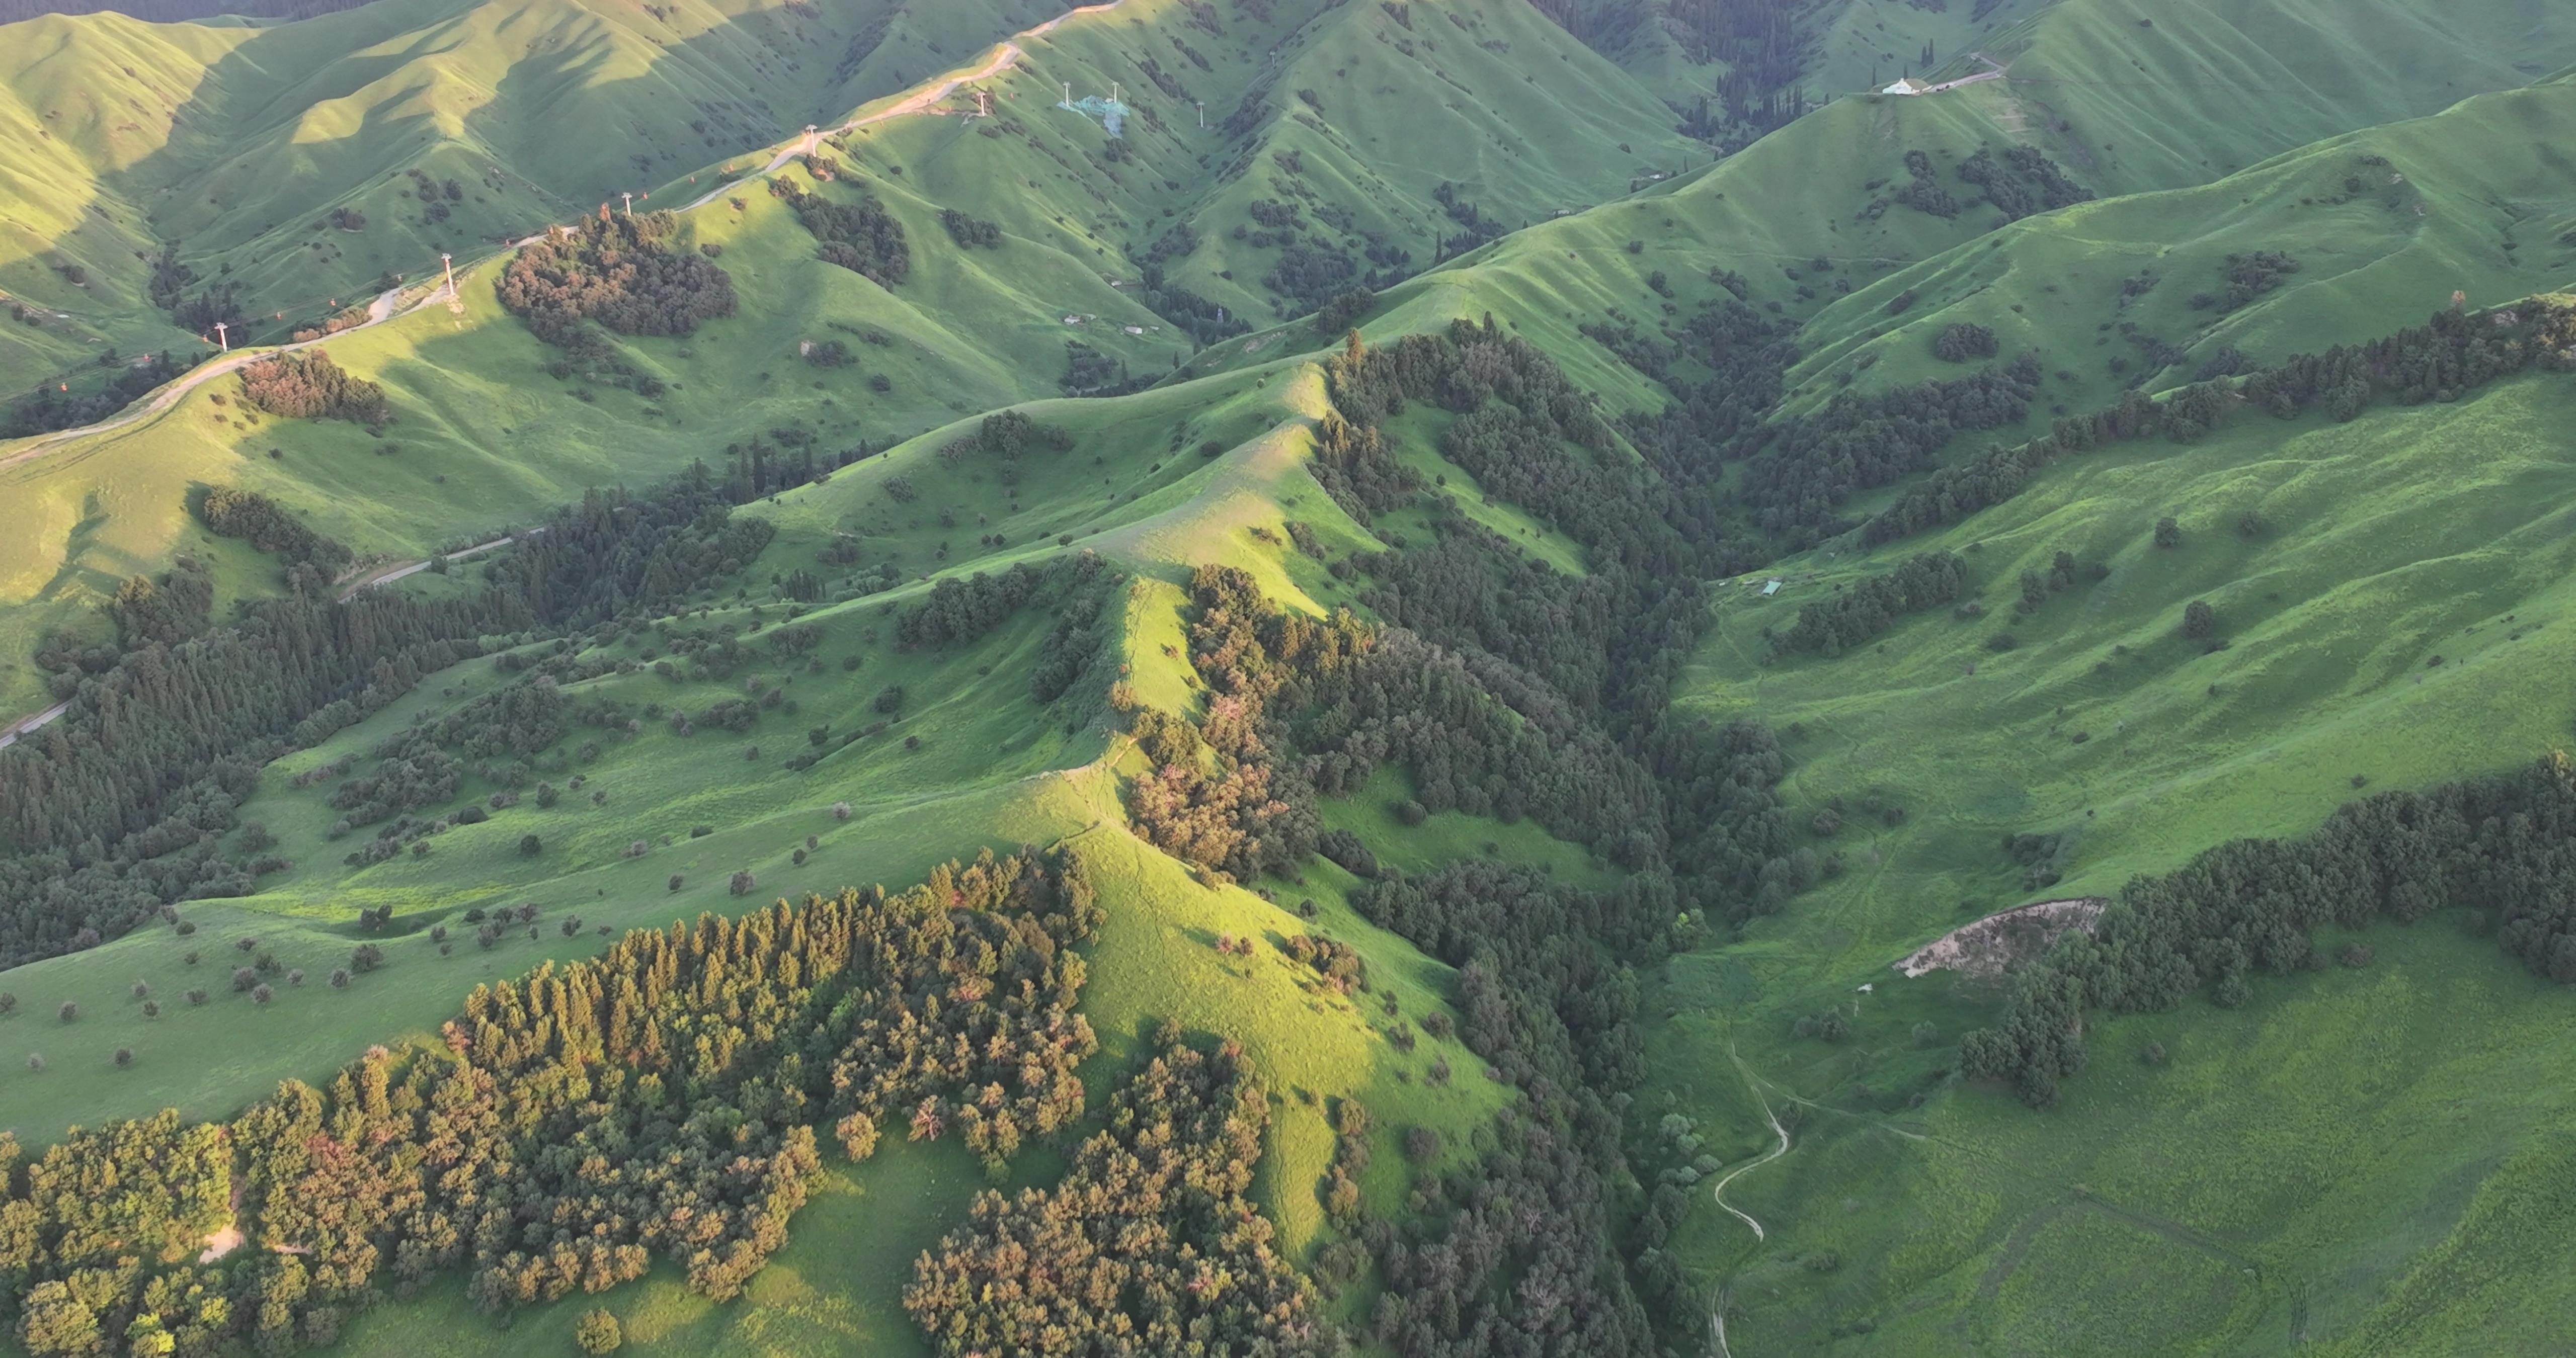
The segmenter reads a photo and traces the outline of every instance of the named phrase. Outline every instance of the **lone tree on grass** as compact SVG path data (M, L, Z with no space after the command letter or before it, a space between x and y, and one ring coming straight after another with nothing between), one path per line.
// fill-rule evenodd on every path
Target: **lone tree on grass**
M130 1067L134 1059L134 1054L130 1048L118 1048L113 1055L113 1062L120 1069Z
M65 1023L75 1022L79 1016L79 1007L76 1002L65 1001L58 1007L58 1018Z
M2153 539L2154 545L2160 548L2175 548L2181 544L2182 536L2178 523L2173 517L2166 517L2159 520L2154 529Z
M531 833L523 836L518 845L519 852L524 856L533 857L540 855L544 849L539 835Z
M732 877L730 883L731 894L738 896L748 894L756 887L756 877L749 870L738 870Z
M260 984L251 991L251 997L256 1004L263 1006L270 1004L275 997L273 988L265 984Z
M2215 635L2217 627L2217 620L2213 609L2205 601L2195 600L2187 604L2183 614L2182 632L2185 637L2194 640L2205 640Z
M622 1347L622 1327L616 1317L605 1309L594 1308L583 1315L576 1324L574 1335L575 1343L582 1353L594 1356L610 1354Z

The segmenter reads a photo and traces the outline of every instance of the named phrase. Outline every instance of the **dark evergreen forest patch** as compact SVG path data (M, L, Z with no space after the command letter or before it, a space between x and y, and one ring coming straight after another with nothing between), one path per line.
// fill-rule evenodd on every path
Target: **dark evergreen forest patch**
M500 301L508 310L523 317L540 338L559 347L568 343L586 320L623 335L685 336L707 319L733 315L737 301L727 273L705 257L671 248L679 226L673 213L616 216L603 205L597 216L574 227L552 230L519 251L496 284Z

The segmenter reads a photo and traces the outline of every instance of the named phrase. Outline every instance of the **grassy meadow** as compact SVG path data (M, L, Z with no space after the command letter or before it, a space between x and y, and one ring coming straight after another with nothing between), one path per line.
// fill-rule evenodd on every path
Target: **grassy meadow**
M1431 533L1421 506L1355 522L1308 471L1327 337L1266 279L1283 252L1247 230L1291 206L1315 240L1411 255L1363 318L1373 341L1487 315L1536 343L1615 414L1668 399L1582 328L1674 331L1737 275L1749 303L1803 325L1786 411L1968 371L1931 356L1940 329L1971 322L2048 361L2031 424L2179 383L2230 347L2262 360L2414 325L2460 290L2481 306L2576 279L2576 202L2554 148L2576 139L2576 15L2495 2L2458 17L2417 0L2007 0L1980 13L1858 0L1819 7L1810 71L1838 93L1934 41L1944 77L1994 55L2013 75L1928 98L1844 97L1712 166L1662 97L1713 72L1651 36L1598 53L1519 0L1245 6L1135 0L1028 39L983 120L964 97L840 137L827 198L878 197L912 242L912 276L892 291L820 260L792 210L752 177L684 215L679 245L718 257L741 307L686 337L618 341L657 397L574 372L496 304L494 242L647 182L662 207L764 163L781 135L922 89L1056 10L1040 0L623 8L436 0L241 28L54 17L0 31L0 112L48 132L0 150L0 291L71 315L0 331L0 390L177 335L149 303L137 254L163 242L288 316L460 246L460 298L332 341L332 358L392 395L389 428L257 416L220 380L144 421L0 469L0 716L51 702L32 653L53 633L108 640L98 601L185 553L212 566L218 614L283 588L274 560L206 532L186 506L208 486L256 489L380 565L488 539L600 486L643 486L777 431L875 455L739 509L778 530L758 560L654 622L569 643L614 668L565 687L645 713L637 731L574 729L539 765L561 787L362 867L322 784L294 783L508 683L490 656L436 674L371 719L272 763L244 808L295 866L166 925L0 974L0 1128L28 1144L164 1106L211 1118L384 1044L428 1040L474 985L598 953L618 931L875 882L899 888L948 859L1069 843L1091 867L1109 918L1087 957L1095 1103L1163 1021L1242 1042L1268 1081L1274 1116L1253 1195L1299 1258L1334 1239L1320 1195L1341 1099L1373 1112L1370 1210L1405 1216L1404 1129L1437 1128L1453 1167L1511 1094L1459 1040L1396 1037L1451 1002L1451 971L1352 908L1355 877L1320 859L1294 879L1214 882L1127 828L1123 785L1146 767L1103 698L1113 676L1146 705L1194 710L1183 582L1198 563L1238 565L1288 609L1361 608L1370 582L1289 546L1292 523L1338 558ZM1843 539L1712 589L1711 628L1674 694L1684 715L1761 720L1782 734L1791 819L1839 872L1783 911L1645 978L1652 1072L1630 1115L1639 1177L1672 1167L1649 1129L1678 1114L1732 1179L1666 1245L1717 1300L1726 1353L2376 1355L2554 1351L2573 1227L2567 997L2512 965L2475 909L2360 933L2369 965L2258 983L2252 1003L2103 1020L2090 1069L2044 1114L1951 1077L1958 1037L1995 1011L1996 982L1890 969L1909 950L1990 911L2103 892L2235 836L2299 834L2364 789L2421 786L2524 761L2571 738L2576 384L2539 374L2341 425L2240 411L2198 444L2133 443L2067 457L2016 498L1952 527L1860 554ZM346 1352L455 1358L566 1351L581 1311L608 1306L638 1354L924 1354L899 1299L911 1265L988 1185L962 1149L940 1142L840 1160L742 1303L712 1306L672 1274L492 1320L451 1280L353 1321ZM952 650L899 647L894 622L940 581L1083 553L1128 576L1091 675L1043 706L1026 682L1053 619L1035 608ZM1444 812L1408 828L1392 768L1319 814L1405 873L1496 857L1609 890L1613 871L1536 826ZM1772 653L1804 605L1930 549L1961 554L1981 613L1925 612L1836 657ZM1417 404L1387 424L1396 459L1474 520L1571 575L1583 549L1437 452L1449 414ZM2008 143L2038 147L2101 198L2009 222L1954 167ZM1165 275L1258 329L1204 348L1139 294L1153 243L1186 224ZM758 658L724 680L656 674L671 628L741 635ZM781 584L848 543L891 587L789 609ZM2191 300L2250 250L2292 252L2299 271L2224 314ZM1005 407L1067 435L1005 471L959 445ZM1115 398L1062 396L1070 340L1159 382ZM1284 950L1309 931L1357 945L1370 989L1340 995ZM1439 266L1444 186L1512 231ZM1947 218L1880 201L1913 150L1964 206ZM2020 577L2063 552L2108 569L2016 614ZM753 685L782 697L745 732L673 726ZM1116 81L1135 107L1121 138L1054 102ZM2021 832L2060 836L2059 880L2036 883L2002 845ZM466 912L527 904L541 917L481 948ZM789 618L821 633L810 663L759 644ZM1000 247L951 246L947 209L995 223ZM470 186L430 222L409 169ZM233 969L273 954L272 1004L233 990ZM1007 1187L1051 1183L1062 1148L1032 1147ZM2190 602L2213 607L2224 649L2179 635ZM341 990L326 979L368 941L386 960ZM479 562L394 587L470 589ZM335 206L369 214L367 232L312 229ZM1848 1038L1800 1037L1797 1022L1832 1014ZM1376 1299L1359 1285L1331 1305L1361 1321ZM469 774L458 806L504 789Z
M1947 1088L1954 1041L2001 997L1996 984L1942 973L1904 980L1891 963L1949 928L2026 901L2104 894L2232 836L2301 834L2363 787L2424 786L2564 748L2576 706L2550 677L2564 668L2567 380L2533 376L2446 405L2374 412L2347 426L2239 415L2205 443L2133 445L2074 457L2006 506L1865 558L1819 553L1720 588L1715 631L1683 685L1686 705L1713 716L1756 715L1786 733L1792 819L1841 810L1843 829L1807 840L1844 870L1730 947L1676 959L1665 974L1657 1076L1640 1101L1700 1119L1730 1166L1771 1149L1762 1103L1793 1121L1793 1153L1736 1179L1727 1200L1766 1223L1765 1242L1724 1211L1695 1214L1682 1252L1734 1299L1729 1341L1743 1349L1841 1340L1833 1351L2055 1353L2440 1352L2446 1336L2495 1334L2501 1352L2546 1345L2506 1301L2554 1256L2541 1235L2572 1206L2547 1182L2554 1133L2573 1115L2547 1034L2568 1023L2561 997L2496 950L2474 910L2357 935L2376 955L2363 969L2264 982L2257 1003L2232 1013L2195 998L2174 1013L2106 1019L2088 1037L2095 1059L2056 1109L2035 1114L2000 1092ZM1919 550L1961 552L1982 617L1931 610L1840 656L1774 656L1762 632L1786 627L1803 603ZM2064 550L2110 570L2017 617L2018 576ZM2000 844L2022 831L2067 835L2063 880L2036 886ZM2228 646L2209 652L2178 635L2183 604L2211 602ZM1796 1036L1793 1021L1838 1010L1853 1030L1842 1044ZM2153 520L2169 511L2184 529L2179 547L2152 545ZM1892 826L1861 807L1901 807Z

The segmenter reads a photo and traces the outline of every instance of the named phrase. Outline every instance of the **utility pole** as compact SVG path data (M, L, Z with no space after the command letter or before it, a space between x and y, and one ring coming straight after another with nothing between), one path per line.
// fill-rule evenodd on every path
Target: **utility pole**
M442 253L442 264L445 271L446 287L451 300L455 299L456 293L452 272L452 256L446 253Z
M222 352L229 353L228 338L226 334L227 322L218 321L215 325L218 335L219 342Z
M1203 101L1193 101L1198 114L1198 125L1201 131L1205 129L1204 105Z
M1064 82L1063 87L1064 93L1062 107L1070 109L1072 106L1070 95L1070 87L1069 82Z
M990 108L989 104L990 96L989 91L978 89L976 93L979 116L990 116Z
M632 202L635 195L631 192L623 192L621 196L624 200L625 215L631 219L632 213Z

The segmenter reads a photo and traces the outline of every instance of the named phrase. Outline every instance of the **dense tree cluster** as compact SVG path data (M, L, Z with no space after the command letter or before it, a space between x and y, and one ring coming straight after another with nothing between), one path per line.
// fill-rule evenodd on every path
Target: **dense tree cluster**
M1957 200L1938 181L1930 155L1920 150L1909 150L1902 156L1908 175L1906 183L1893 190L1887 200L1944 220L1955 218L1960 210ZM1875 216L1885 209L1875 200L1866 215Z
M1794 342L1799 328L1795 321L1772 317L1732 295L1719 297L1685 323L1670 345L1639 335L1634 326L1589 325L1583 331L1638 370L1664 383L1674 402L1654 419L1629 421L1630 441L1676 486L1700 486L1717 479L1728 461L1741 458L1758 445L1765 418L1784 396L1786 372L1801 356ZM1684 366L1708 374L1693 381L1678 376Z
M1350 896L1355 909L1459 968L1460 1037L1526 1095L1494 1128L1499 1144L1477 1180L1450 1189L1435 1216L1441 1226L1417 1243L1373 1234L1394 1304L1381 1306L1377 1326L1407 1358L1461 1358L1494 1353L1641 1354L1654 1352L1651 1328L1613 1252L1606 1183L1623 1174L1617 1118L1605 1101L1643 1074L1643 1042L1635 1024L1638 987L1629 962L1655 956L1676 906L1667 886L1641 874L1604 893L1562 885L1525 866L1468 862L1426 876L1365 883ZM1490 1282L1508 1269L1515 1280L1506 1287Z
M1154 769L1130 790L1130 814L1147 839L1175 857L1244 877L1265 870L1289 872L1311 855L1320 830L1313 804L1314 791L1303 762L1294 759L1273 707L1292 710L1315 684L1349 667L1371 645L1369 631L1344 609L1324 621L1274 610L1249 575L1235 568L1204 564L1191 577L1190 662L1210 687L1203 726L1149 707L1139 710L1132 733Z
M190 295L187 288L201 280L196 272L180 260L177 242L165 242L159 255L154 258L145 290L154 305L169 312L175 325L209 336L219 322L246 334L248 328L240 301L241 284L223 279Z
M1536 0L1536 7L1588 46L1617 57L1643 28L1658 28L1678 42L1691 61L1719 67L1715 106L1704 96L1680 129L1729 151L1804 114L1808 106L1802 86L1807 52L1816 35L1801 5L1780 0Z
M197 558L182 555L174 560L173 569L157 579L141 576L128 578L105 607L116 626L121 643L127 650L153 643L172 645L203 632L210 622L214 593L211 574Z
M860 274L888 290L907 279L912 265L904 227L873 194L862 193L856 203L838 203L818 193L804 193L788 180L772 179L771 192L787 199L802 224L818 240L817 256L825 261Z
M380 429L393 418L389 403L380 384L353 376L336 365L322 349L278 353L240 368L243 401L270 414L293 418L340 418Z
M1003 242L1002 232L997 223L951 208L942 210L940 219L943 227L960 248L999 248Z
M1059 389L1069 396L1099 396L1123 394L1136 388L1137 383L1129 376L1127 362L1078 341L1068 340L1066 344L1066 369L1059 381Z
M2014 144L1998 158L1990 147L1982 147L1956 167L1959 177L1983 190L1987 200L2012 220L2090 200L2095 196L2035 147Z
M576 226L551 231L520 250L497 282L498 298L507 309L523 317L540 339L559 346L574 342L586 320L627 336L677 336L690 334L703 320L734 315L737 300L726 272L699 254L671 248L679 226L674 214L614 215L603 205L596 216Z
M1353 339L1327 366L1336 402L1321 430L1329 446L1337 411L1354 412L1342 440L1361 453L1377 448L1377 422L1418 400L1465 414L1440 436L1443 454L1585 546L1592 574L1579 580L1525 560L1509 542L1434 499L1435 542L1366 559L1379 585L1367 597L1383 616L1437 643L1422 660L1405 641L1385 666L1369 666L1353 689L1381 718L1349 728L1376 740L1382 731L1420 744L1387 744L1401 763L1420 748L1435 774L1432 793L1466 809L1535 815L1554 830L1635 868L1669 855L1691 908L1736 919L1777 905L1816 876L1794 860L1770 788L1782 771L1777 748L1760 729L1676 723L1665 712L1674 679L1706 622L1701 579L1750 567L1765 556L1758 541L1729 533L1708 486L1640 475L1608 454L1611 436L1580 393L1539 350L1493 326L1460 322L1439 335L1415 335L1374 350ZM1454 724L1444 730L1413 713L1451 713ZM1335 786L1334 764L1318 772L1319 785ZM1371 503L1343 502L1364 518Z
M290 568L299 564L309 565L326 578L334 578L354 561L354 553L344 545L314 531L284 506L256 492L221 486L207 491L197 505L197 515L209 530L221 536L245 539L258 551L281 557Z
M1994 357L1999 351L1999 341L1991 329L1970 323L1960 322L1947 325L1934 336L1932 348L1935 357L1946 362L1966 362L1976 359Z
M1025 1138L1072 1126L1084 1105L1074 1068L1097 1044L1075 1008L1084 975L1074 949L1102 919L1076 860L986 857L896 895L873 889L631 934L596 959L477 989L434 1047L395 1054L378 1047L319 1090L292 1081L224 1127L182 1125L174 1113L81 1134L26 1168L0 1136L0 1296L32 1358L93 1358L103 1339L162 1333L149 1352L210 1356L246 1342L271 1355L324 1344L388 1282L402 1292L462 1264L476 1302L493 1311L616 1285L666 1259L707 1297L729 1299L781 1244L821 1165L815 1128L827 1127L853 1157L871 1153L883 1128L907 1125L915 1140L957 1132L992 1165L1004 1164ZM230 1215L251 1243L217 1262L195 1264L197 1244ZM1185 1292L1180 1258L1149 1276ZM1127 1106L1139 1118L1160 1112L1142 1093Z
M701 467L652 493L596 492L555 516L486 568L487 589L436 601L397 591L362 591L341 602L308 562L290 569L293 594L254 606L241 620L175 643L153 639L135 650L46 648L37 655L72 708L63 718L0 753L0 967L117 936L183 898L243 894L274 860L234 861L218 850L261 766L289 749L309 746L385 707L430 673L482 653L485 639L548 626L587 626L691 592L750 560L774 530L763 520L728 518L725 491ZM268 514L253 510L245 524L275 526Z
M1229 870L1285 871L1318 849L1364 875L1352 901L1368 916L1457 965L1471 1044L1529 1096L1479 1143L1493 1152L1481 1174L1439 1187L1430 1235L1399 1237L1382 1222L1361 1224L1390 1288L1372 1324L1406 1358L1652 1352L1652 1332L1611 1247L1611 1209L1603 1185L1619 1177L1617 1118L1602 1100L1641 1070L1631 960L1660 955L1687 907L1664 857L1668 822L1659 773L1695 818L1676 855L1692 865L1695 889L1775 909L1798 871L1779 851L1786 834L1770 790L1782 771L1776 747L1756 728L1682 732L1656 724L1628 754L1541 683L1483 651L1449 653L1398 627L1372 631L1343 616L1322 622L1274 610L1242 571L1206 566L1194 574L1190 659L1210 690L1202 734L1187 721L1148 709L1134 731L1157 774L1137 781L1131 809L1140 828L1170 853ZM1637 869L1615 892L1563 891L1538 873L1476 865L1417 880L1384 872L1354 840L1316 834L1310 800L1317 790L1347 794L1387 761L1408 767L1423 808L1534 818ZM1290 950L1328 973L1338 958L1332 944L1298 939ZM1680 1288L1670 1271L1648 1275L1654 1288ZM1514 694L1517 711L1486 687L1489 679Z
M1317 310L1359 285L1375 286L1363 280L1359 264L1349 253L1318 238L1288 244L1275 264L1262 278L1263 286L1285 298L1288 315Z
M1038 602L1064 606L1112 576L1105 559L1087 551L1059 556L1042 565L1021 561L999 574L975 573L967 577L945 576L936 583L921 604L902 613L894 628L898 646L946 649L972 642L992 632L1022 608Z
M47 383L9 405L0 423L0 437L21 437L102 421L155 388L184 374L204 359L204 353L181 354L166 350L146 356L140 363L128 364L111 354L104 356L113 366L103 385L94 390L71 391L69 382Z
M1841 391L1816 413L1780 420L1775 441L1747 461L1742 495L1761 528L1791 546L1807 546L1845 527L1838 509L1853 493L1886 485L1931 466L1934 458L1957 434L2019 424L2037 396L2043 372L2037 355L2027 351L2010 362L1955 379L1932 381L1869 395Z
M2179 388L2160 401L2133 390L2104 411L2055 419L2050 434L1935 471L1862 527L1863 544L1877 546L1934 526L1953 523L2013 497L2060 457L2117 442L2158 437L2187 442L2209 433L2239 401L2288 420L2317 409L2346 422L2377 403L2412 405L2452 399L2487 383L2537 367L2576 371L2576 308L2546 298L2481 313L2439 312L2426 323L2374 341L2295 356L2253 371L2238 382L2216 379Z
M1967 583L1966 561L1951 552L1918 554L1886 574L1867 577L1801 608L1796 622L1778 637L1778 645L1786 651L1814 651L1830 657L1887 631L1901 616L1945 605L1956 599Z
M2120 889L2091 932L2072 931L2017 978L1998 1023L1962 1040L1962 1068L1971 1075L2011 1080L2025 1099L2042 1106L2084 1065L2084 1015L2168 1010L2204 987L2221 1006L2242 1004L2255 972L2281 974L2326 965L2311 936L2318 925L2357 927L2383 917L2405 922L2439 909L2472 908L2496 925L2499 944L2539 976L2576 984L2576 794L2576 765L2555 754L2517 771L2431 789L2381 794L2343 807L2316 832L2296 839L2232 841L2207 851L2172 873L2134 878Z
M1277 1250L1274 1227L1247 1198L1269 1118L1266 1088L1231 1043L1210 1054L1174 1042L1111 1096L1105 1127L1085 1140L1055 1188L979 1196L970 1221L921 1257L903 1304L944 1358L1119 1358L1139 1354L1326 1355L1347 1350L1322 1317L1312 1288Z
M2285 252L2257 250L2227 255L2221 270L2223 287L2216 292L2195 293L2188 302L2195 309L2213 309L2220 315L2226 315L2281 287L2289 276L2300 271L2300 261Z

